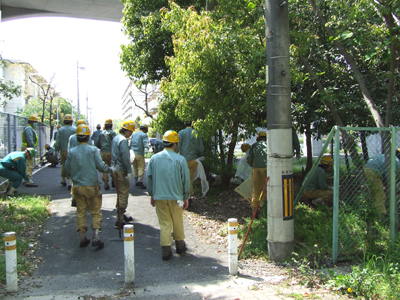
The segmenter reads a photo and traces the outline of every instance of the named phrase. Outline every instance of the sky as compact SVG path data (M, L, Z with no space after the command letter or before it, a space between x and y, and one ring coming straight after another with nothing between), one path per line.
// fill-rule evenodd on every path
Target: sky
M53 84L62 97L73 100L73 105L77 104L77 62L79 66L79 98L81 114L86 114L86 94L93 113L92 124L103 123L106 118L116 119L121 118L122 109L121 105L123 94L128 85L129 80L121 69L119 62L119 57L121 50L120 45L129 43L127 39L122 32L122 23L113 22L54 17L39 17L9 21L0 23L0 52L3 58L28 62L48 81L55 74Z

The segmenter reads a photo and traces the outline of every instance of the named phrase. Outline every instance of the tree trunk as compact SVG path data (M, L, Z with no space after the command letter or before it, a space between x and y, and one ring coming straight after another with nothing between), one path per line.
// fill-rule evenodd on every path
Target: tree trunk
M306 175L311 169L313 164L312 157L312 137L311 128L310 124L306 124L305 129L306 139L307 157L307 163L305 173Z

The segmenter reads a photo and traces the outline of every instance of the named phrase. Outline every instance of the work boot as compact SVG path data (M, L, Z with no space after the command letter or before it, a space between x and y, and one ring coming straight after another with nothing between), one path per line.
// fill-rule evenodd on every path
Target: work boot
M11 186L7 192L6 191L5 195L10 196L14 196L14 192L17 190L15 188Z
M7 193L10 189L12 186L13 182L11 182L10 180L7 182L6 189L5 193Z
M108 185L104 187L105 190L109 190L110 188L110 186Z
M136 182L135 186L138 186L138 177L134 177L135 182Z
M72 186L72 180L70 179L68 179L68 190L71 190Z
M182 241L175 241L176 251L177 254L182 254L186 252L187 248L186 249L186 244L184 240L180 240Z
M128 224L124 221L119 221L121 222L116 221L114 225L115 228L118 229L119 229L119 222L121 225L120 226L122 230L124 226L124 225Z
M162 260L166 261L170 259L172 256L171 246L162 246Z
M77 207L77 205L76 198L72 198L71 201L71 207Z
M133 221L133 217L131 216L128 217L128 216L124 214L123 217L125 222L127 223L128 222L132 222Z
M80 232L80 246L81 248L85 247L90 243L90 239L87 239L86 234L87 233Z
M60 181L60 184L65 187L67 185L65 181Z
M26 183L25 186L28 187L38 187L38 185L33 183L34 182L30 183Z
M112 181L112 186L111 184L112 188L115 188L115 184L113 180Z
M101 230L97 229L94 229L93 234L92 241L92 245L93 247L97 247L97 249L105 248L104 247L104 241L103 243L100 239L99 232Z
M146 189L146 187L143 183L143 182L140 181L136 183L136 186L138 186L142 188L142 189Z

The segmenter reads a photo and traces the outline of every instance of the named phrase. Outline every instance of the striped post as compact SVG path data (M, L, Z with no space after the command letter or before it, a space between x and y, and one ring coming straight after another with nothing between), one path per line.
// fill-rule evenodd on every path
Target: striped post
M134 225L130 224L126 225L124 225L124 247L125 269L125 283L133 283L135 280L135 269L134 248Z
M16 242L16 232L8 232L4 234L3 240L5 243L5 255L6 277L6 287L7 291L14 292L18 291L17 265Z
M230 218L229 220L228 218L229 228L229 274L232 275L237 275L238 271L238 261L237 236L238 222L236 218Z

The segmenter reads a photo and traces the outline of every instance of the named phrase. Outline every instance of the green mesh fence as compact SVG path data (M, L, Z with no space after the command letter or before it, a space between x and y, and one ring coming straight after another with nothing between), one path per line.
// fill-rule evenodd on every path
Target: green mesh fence
M334 140L333 155L334 164L333 179L333 204L333 222L332 255L333 261L358 257L363 254L373 239L390 239L393 244L398 226L398 205L397 200L400 190L400 182L397 175L397 171L400 167L400 163L396 156L396 151L400 146L400 128L393 127L389 128L368 128L334 127L329 135L319 156L304 181L295 201L297 203L313 174L330 142Z

